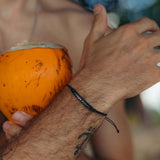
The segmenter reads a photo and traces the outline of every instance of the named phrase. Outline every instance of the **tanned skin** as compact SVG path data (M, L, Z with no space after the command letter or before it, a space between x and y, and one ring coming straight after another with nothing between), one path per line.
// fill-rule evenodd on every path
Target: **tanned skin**
M95 9L95 15L93 24L90 32L85 41L83 54L86 58L86 62L82 67L81 71L77 74L71 82L70 85L77 89L82 96L98 110L105 113L117 102L125 98L133 97L160 80L160 75L159 68L155 65L160 57L159 52L153 49L160 44L159 37L160 32L156 23L148 18L144 18L131 24L126 25L114 31L106 36L104 36L108 26L103 23L106 18L106 14L105 9L99 4ZM56 98L51 104L49 108L45 111L31 123L29 128L24 132L12 143L8 146L9 154L5 149L4 153L8 153L1 158L5 160L8 159L16 160L21 159L29 160L36 159L44 159L48 160L55 159L66 159L66 160L79 158L78 157L85 144L98 127L99 128L102 123L104 118L100 115L84 108L73 96L68 88L65 88ZM157 34L143 35L147 30L151 30Z
M93 17L93 13L88 11L81 6L75 3L70 0L53 0L39 0L40 7L40 11L38 19L38 22L33 39L35 42L40 41L44 41L48 42L61 44L65 46L68 50L70 56L72 60L74 73L78 72L79 68L79 62L81 58L83 47L83 43L89 31L92 24ZM6 17L0 14L0 49L3 51L7 50L11 47L20 42L28 39L31 33L35 15L35 8L36 0L0 0L0 7L1 13L5 13ZM114 105L114 109L110 108L108 116L117 124L121 131L118 135L116 133L113 127L106 121L104 121L99 130L103 129L103 134L100 135L96 133L102 133L97 131L92 140L99 143L92 143L96 153L100 157L102 156L106 159L131 160L133 156L132 143L131 135L127 121L124 108L123 102L119 102ZM26 124L33 117L23 112L18 111L12 117L18 125L16 125L8 121L3 124L3 129L5 132L7 139L10 139L20 133L20 131ZM108 28L106 31L106 35L112 30ZM23 115L23 120L18 116L16 115ZM97 148L101 148L104 147L104 150L97 150ZM0 143L3 138L5 137L0 137ZM115 155L115 148L117 148L117 151ZM106 20L105 18L105 22L101 22L107 24ZM112 143L112 147L110 146ZM85 62L85 56L84 59Z

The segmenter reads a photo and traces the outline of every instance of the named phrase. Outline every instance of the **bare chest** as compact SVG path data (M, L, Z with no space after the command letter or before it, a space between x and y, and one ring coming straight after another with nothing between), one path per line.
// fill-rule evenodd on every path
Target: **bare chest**
M35 20L34 15L28 16L21 16L17 18L13 18L9 23L2 21L0 23L1 45L1 49L3 52L9 49L16 44L25 41L29 41L33 35L33 37L32 41L38 42L41 41L54 43L63 45L64 46L68 49L70 55L75 69L76 70L78 69L79 63L83 48L83 43L86 36L90 28L89 27L92 19L88 17L86 20L85 16L73 13L74 15L73 17L71 13L68 15L63 16L63 14L43 13L39 15L37 20L37 24L35 26ZM86 21L87 21L88 24L86 24ZM89 18L90 20L89 22L88 20Z

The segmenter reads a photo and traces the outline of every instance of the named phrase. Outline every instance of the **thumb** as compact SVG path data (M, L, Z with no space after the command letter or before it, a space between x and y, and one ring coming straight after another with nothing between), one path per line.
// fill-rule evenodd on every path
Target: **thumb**
M89 35L91 36L90 39L93 39L91 40L96 41L102 37L103 37L107 30L108 25L108 21L106 9L100 4L96 4L98 5L95 5L94 10L94 19L92 25L91 30Z
M81 70L85 65L87 61L89 55L88 50L93 43L102 37L106 34L107 34L112 31L111 30L111 28L108 33L105 32L107 32L108 22L107 14L106 10L102 5L98 4L96 6L95 4L94 11L94 17L92 25L89 33L85 40L84 45L84 46L80 62L79 70Z

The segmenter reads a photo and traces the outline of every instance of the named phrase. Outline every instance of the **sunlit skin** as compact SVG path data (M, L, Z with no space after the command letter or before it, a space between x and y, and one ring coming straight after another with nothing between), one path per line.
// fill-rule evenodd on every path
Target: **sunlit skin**
M69 51L72 60L75 74L79 69L79 65L83 48L83 43L90 29L92 22L93 18L93 14L87 11L80 6L68 0L61 0L61 2L57 0L52 1L50 0L41 0L39 1L41 8L39 15L38 22L33 40L34 41L44 41L61 44L65 46ZM98 157L122 160L132 159L132 145L130 132L127 121L123 106L124 106L123 101L116 103L115 107L109 110L109 115L115 122L120 129L120 133L118 137L113 127L105 121L103 124L97 131L92 138L93 142L93 146ZM1 20L0 24L1 44L1 48L2 52L6 51L17 43L29 39L32 30L35 12L35 8L36 0L29 0L26 4L26 1L18 0L13 1L9 0L0 0L0 8L1 12L0 16ZM13 125L9 122L5 122L3 126L5 132L8 139L20 132L21 127ZM15 122L19 124L23 127L32 117L23 113L17 112L13 118ZM133 33L131 29L126 27L125 33ZM85 60L87 56L83 56L82 59L81 64L86 63ZM23 119L19 120L17 115L23 115ZM155 31L158 29L154 26ZM115 154L115 147L117 151ZM120 34L118 31L115 33ZM82 157L78 158L81 160ZM9 128L6 126L9 125Z
M102 116L94 113L81 106L70 93L67 87L59 94L45 111L34 121L30 123L29 128L22 132L18 140L12 143L14 153L12 152L11 160L26 159L44 159L48 160L55 159L74 159L83 160L88 158L83 154L79 154L84 145L79 149L80 144L85 144L81 139L77 138L86 135L91 135L95 129L99 129L93 138L93 142L97 159L132 159L132 148L130 138L129 131L126 127L126 120L124 112L120 112L120 107L113 105L120 103L117 101L132 97L138 94L155 83L159 81L159 68L155 65L160 57L159 52L154 50L154 47L159 46L159 28L155 22L147 18L141 19L133 23L123 26L112 32L108 32L107 14L105 10L101 5L97 5L94 9L94 18L88 19L93 14L88 14L80 7L75 8L71 2L66 0L61 3L55 2L45 1L45 4L50 3L50 4L43 6L44 11L53 9L59 16L57 20L55 15L53 25L50 29L46 26L44 38L42 36L45 19L39 20L39 29L37 26L37 31L34 39L40 40L40 37L47 40L47 31L50 31L61 22L59 28L65 22L67 23L65 35L69 34L72 41L68 41L68 36L60 41L58 32L54 34L55 42L63 42L69 45L65 46L71 51L71 57L73 61L75 55L70 48L72 43L74 44L78 36L76 30L81 30L84 26L76 27L75 23L66 22L67 15L75 21L79 18L82 25L86 16L88 24L83 36L80 36L84 42L84 46L83 53L81 48L82 57L80 65L80 70L69 84L75 87L89 102L99 110L105 113L109 112L116 117L114 119L120 130L120 134L118 136L115 131L110 136L109 132L113 130L105 125L101 125L103 120ZM21 130L21 127L12 125L7 121L3 126L6 132L7 138L11 138ZM17 112L12 118L21 126L24 126L32 117L24 113ZM19 15L19 18L12 17L18 26L18 20L24 14L17 14L22 12L21 6L26 7L25 3L18 6L21 3L17 0L16 3L17 12L12 12L12 15ZM68 9L63 7L69 7L69 10L76 9L76 14L68 14ZM30 10L23 9L26 16L33 11L29 6ZM147 30L156 32L150 35L143 35ZM59 13L58 10L62 6L65 15ZM4 45L1 49L6 49L11 46ZM75 72L78 71L79 63L76 68L74 64ZM5 160L11 155L6 155L2 158ZM19 36L19 40L27 37ZM46 19L51 17L47 13ZM2 30L3 35L5 35L5 30ZM16 26L14 31L18 33ZM11 39L7 38L11 45ZM77 41L77 47L81 41ZM10 125L7 131L7 123ZM55 7L51 7L53 2ZM2 27L8 25L2 25ZM40 28L42 33L40 34ZM86 143L89 137L87 137ZM9 22L11 22L11 17ZM27 23L26 30L27 32Z

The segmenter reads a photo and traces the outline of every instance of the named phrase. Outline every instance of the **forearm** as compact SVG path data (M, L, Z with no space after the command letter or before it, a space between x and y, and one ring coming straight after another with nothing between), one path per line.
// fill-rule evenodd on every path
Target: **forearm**
M99 127L103 120L103 116L97 114L90 111L80 104L70 92L69 88L65 88L55 99L48 109L43 112L32 124L19 138L18 142L13 142L12 146L17 147L15 151L3 157L4 160L5 160L12 154L13 154L10 159L13 160L17 160L22 159L27 160L38 159L40 160L45 158L46 160L61 159L75 159L78 155L83 147L95 130ZM85 76L81 75L73 80L71 84L72 85L79 90L80 93L89 100L90 103L103 112L106 112L110 106L103 108L103 104L101 101L101 107L99 107L97 100L104 96L100 94L94 94L94 88L93 84L88 83L89 80L85 80ZM88 86L92 85L92 89Z
M128 122L124 107L124 102L121 101L114 105L115 106L111 108L108 114L108 117L112 119L118 127L120 129L120 133L118 135L115 131L115 130L110 124L105 121L103 122L101 126L97 131L92 137L92 143L95 153L97 157L100 157L100 159L104 159L111 160L109 159L120 160L132 160L133 158L133 149L132 142L131 133Z

